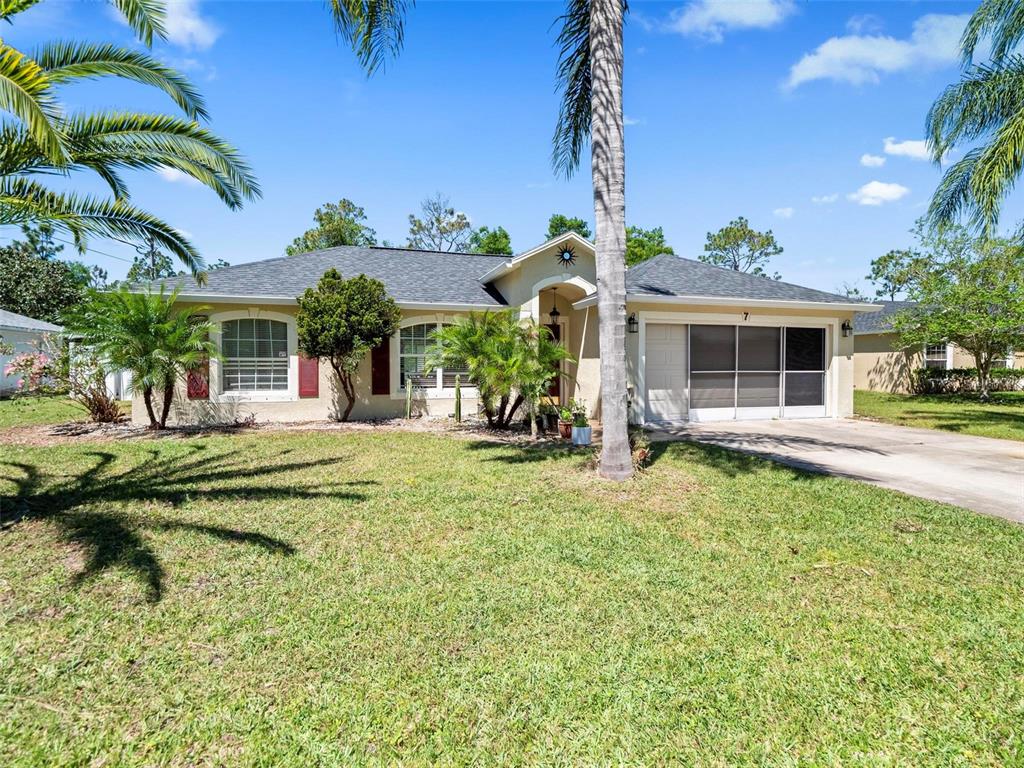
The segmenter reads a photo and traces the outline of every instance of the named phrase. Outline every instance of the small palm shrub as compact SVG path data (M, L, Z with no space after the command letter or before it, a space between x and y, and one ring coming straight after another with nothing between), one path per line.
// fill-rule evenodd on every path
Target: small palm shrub
M164 289L134 293L123 287L111 292L89 291L84 302L67 317L65 325L68 331L107 368L131 371L134 389L141 391L152 430L165 428L173 400L175 385L187 372L198 368L218 353L209 338L212 324L198 313L205 311L204 307L174 307L178 291L167 294ZM157 405L154 394L160 394L163 400Z
M477 388L479 400L490 427L507 428L513 423L521 408L527 411L535 431L537 410L553 379L561 374L559 368L562 361L572 359L568 352L554 340L549 330L531 320L521 321L516 312L509 310L474 312L439 330L434 336L434 343L428 351L426 362L427 371L442 367L467 370L470 382Z

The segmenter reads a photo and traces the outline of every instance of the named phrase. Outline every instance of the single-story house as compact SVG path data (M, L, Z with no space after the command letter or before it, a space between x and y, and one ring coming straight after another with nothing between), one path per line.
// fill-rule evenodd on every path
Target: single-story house
M897 335L892 326L893 315L914 305L911 301L887 301L876 303L880 310L874 313L858 313L854 320L854 387L859 389L900 393L912 392L914 371L924 368L954 369L976 367L974 357L954 343L938 342L918 348L904 348L899 344ZM1008 367L1024 367L1024 351L1009 355L1004 364Z
M6 394L17 390L21 378L17 375L6 375L5 371L15 356L26 353L33 353L41 350L46 352L46 340L50 335L59 334L62 330L61 326L45 321L39 320L9 311L0 309L0 337L5 345L13 347L12 354L0 354L0 394Z
M359 367L354 419L400 416L404 412L407 380L412 382L417 413L443 417L452 414L455 370L424 371L424 354L433 330L469 312L513 308L547 326L576 359L564 366L565 377L552 387L551 396L560 402L581 398L598 419L600 377L594 246L576 233L568 233L514 256L437 252L388 247L340 247L213 270L202 287L190 278L179 279L179 302L206 306L223 359L211 359L206 376L190 376L176 394L171 416L173 423L224 421L251 416L259 420L324 420L336 412L340 396L329 365L303 358L296 343L296 298L332 266L348 277L362 273L380 280L402 310L401 328L391 338L368 354ZM853 322L856 313L879 308L834 294L663 254L628 270L626 356L633 423L750 418L841 417L853 413ZM476 407L473 388L463 387L464 413ZM145 423L144 406L136 393L132 418Z

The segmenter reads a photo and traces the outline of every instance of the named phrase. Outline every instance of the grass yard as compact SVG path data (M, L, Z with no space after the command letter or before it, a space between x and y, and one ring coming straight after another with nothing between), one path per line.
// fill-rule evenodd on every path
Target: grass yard
M840 479L810 475L734 453L686 444L659 444L648 474L622 487L596 481L583 454L518 448L426 433L266 433L34 447L3 446L0 462L0 708L0 766L445 764L1005 765L1024 761L1024 527Z
M20 397L0 400L0 430L16 426L29 426L55 424L78 420L86 420L89 416L83 407L65 397ZM121 408L127 413L130 409L130 402L124 401Z
M1024 441L1024 392L1004 392L992 393L990 403L983 403L974 397L958 395L907 395L855 390L854 397L855 414L898 425L944 430L978 436Z

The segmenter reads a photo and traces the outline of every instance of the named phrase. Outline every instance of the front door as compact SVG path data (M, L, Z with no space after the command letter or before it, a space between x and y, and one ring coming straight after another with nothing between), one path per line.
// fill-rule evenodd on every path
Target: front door
M561 382L562 378L560 365L556 366L557 374L550 382L548 392L548 396L556 403L561 403ZM552 338L556 343L561 343L561 326L557 322L544 326L551 332Z
M646 420L650 422L674 422L686 420L688 415L687 378L686 363L687 326L682 324L660 324L648 323L645 327L645 375L646 397Z

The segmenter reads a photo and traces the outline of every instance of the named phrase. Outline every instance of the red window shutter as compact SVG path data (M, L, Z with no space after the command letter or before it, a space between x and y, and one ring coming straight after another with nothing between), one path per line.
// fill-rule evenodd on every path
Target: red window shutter
M299 370L299 397L318 397L319 391L319 379L318 358L307 358L300 355L298 360Z
M373 395L389 395L391 391L390 382L390 339L385 339L379 346L374 348L371 353L371 382Z
M191 400L205 400L209 398L209 362L205 361L200 367L187 371L187 397Z

